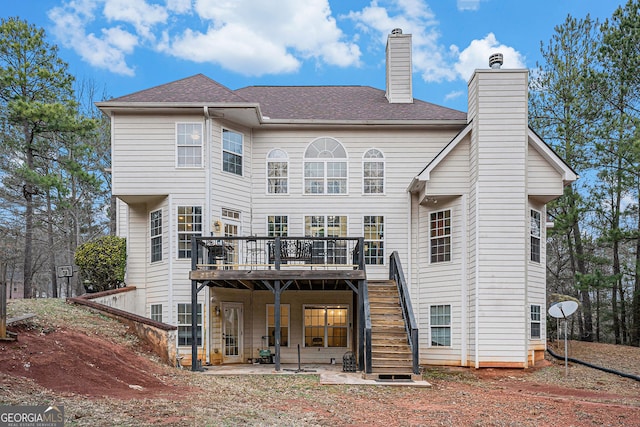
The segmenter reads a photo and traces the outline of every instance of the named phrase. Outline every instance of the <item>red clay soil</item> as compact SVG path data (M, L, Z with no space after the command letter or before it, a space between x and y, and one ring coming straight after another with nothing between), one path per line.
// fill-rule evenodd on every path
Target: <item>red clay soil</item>
M123 399L150 397L171 392L175 389L159 379L161 373L156 365L149 360L122 346L111 343L104 339L69 330L59 329L46 334L38 331L19 331L19 341L0 343L0 372L13 376L19 376L33 379L39 385L57 392L79 394L91 397L111 397Z

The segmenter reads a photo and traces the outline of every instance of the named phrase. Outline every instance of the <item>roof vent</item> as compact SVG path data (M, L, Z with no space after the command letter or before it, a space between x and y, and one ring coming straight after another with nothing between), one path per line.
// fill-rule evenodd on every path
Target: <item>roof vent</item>
M503 54L501 53L495 53L490 55L489 60L489 65L491 69L500 69L503 64Z
M400 28L396 28L391 31L392 36L393 35L403 34L402 33L402 29Z

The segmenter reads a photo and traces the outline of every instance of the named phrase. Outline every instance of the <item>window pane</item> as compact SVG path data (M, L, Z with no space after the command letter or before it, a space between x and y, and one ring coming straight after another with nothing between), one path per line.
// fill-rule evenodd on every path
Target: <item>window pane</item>
M451 210L445 210L447 211L433 212L430 216L430 242L431 262L433 263L438 262L451 261Z
M192 236L200 236L202 229L202 208L198 206L191 207L187 206L180 206L178 209L178 219L177 223L178 227L178 258L191 258L191 240Z
M191 338L192 334L191 329L191 304L178 304L178 346L190 346L192 342ZM197 345L202 345L202 304L198 304L197 307L197 320L196 318L197 326Z
M233 173L238 175L242 175L242 168L243 142L243 138L241 134L229 130L223 129L223 171Z
M177 148L177 167L202 167L202 124L198 123L178 123L177 128L176 142Z

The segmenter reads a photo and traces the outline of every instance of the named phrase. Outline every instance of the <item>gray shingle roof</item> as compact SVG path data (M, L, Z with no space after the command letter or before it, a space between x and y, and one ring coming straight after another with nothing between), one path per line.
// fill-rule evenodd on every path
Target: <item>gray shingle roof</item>
M244 98L260 104L263 114L273 119L343 120L466 120L466 113L418 100L410 104L390 104L386 98L384 91L366 86L251 86L234 91Z
M391 104L387 101L384 91L366 86L248 86L234 91L201 74L197 75L113 99L106 103L200 103L204 104L237 103L259 103L263 115L276 120L349 120L357 121L368 120L466 120L466 113L415 99L412 104Z
M178 103L182 102L187 103L239 102L244 103L248 102L228 88L209 78L202 74L198 74L193 76L120 97L109 100L109 102L121 102Z

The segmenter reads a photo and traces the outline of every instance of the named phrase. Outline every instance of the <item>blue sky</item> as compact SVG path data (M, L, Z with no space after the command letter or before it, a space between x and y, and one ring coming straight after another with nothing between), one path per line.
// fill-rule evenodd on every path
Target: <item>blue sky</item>
M466 111L466 83L474 68L487 68L490 52L504 53L504 68L533 68L540 59L540 43L549 43L554 27L563 23L568 15L581 19L588 15L603 21L625 2L610 0L197 0L0 0L0 16L4 18L17 16L46 30L49 43L59 45L59 54L77 79L90 80L110 97L116 97L200 73L204 74L232 89L253 85L364 85L385 89L384 65L386 37L393 28L401 28L405 34L413 34L414 98Z

